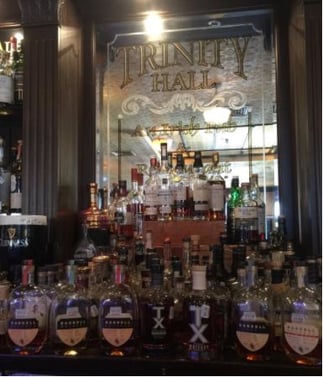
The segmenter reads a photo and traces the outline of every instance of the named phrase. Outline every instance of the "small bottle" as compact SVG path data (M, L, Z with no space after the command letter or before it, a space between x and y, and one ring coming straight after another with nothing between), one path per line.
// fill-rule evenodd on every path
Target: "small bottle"
M139 174L137 168L131 168L131 188L127 196L129 201L130 211L133 224L134 232L139 235L142 234L143 224L143 205L144 199L141 192L139 190Z
M186 328L184 342L183 340L184 357L190 360L197 361L203 361L219 359L223 356L223 351L225 336L225 324L224 313L217 300L216 294L211 290L207 289L206 274L206 266L198 265L192 265L192 272L193 279L192 286L192 291L185 296L183 306L183 318Z
M22 140L17 140L17 152L16 156L15 161L11 170L11 177L10 198L10 213L18 214L22 212L22 144Z
M274 338L273 323L273 310L272 299L270 293L257 284L257 267L251 263L247 267L247 277L246 286L238 290L233 297L232 302L232 330L234 338L235 352L243 359L250 361L255 361L270 360L272 356Z
M114 282L103 290L100 298L99 309L99 334L101 341L101 346L106 354L110 356L131 356L138 355L138 341L139 329L138 306L137 296L134 292L125 282L125 270L126 266L121 264L114 265Z
M42 289L34 284L34 273L35 267L32 260L25 260L22 269L22 280L21 284L12 290L9 297L8 328L8 341L9 349L14 353L22 355L26 355L39 353L43 348L47 340L48 324L48 309L47 298Z
M208 218L210 221L221 220L225 220L225 182L224 178L220 175L220 169L218 165L219 161L219 153L215 152L212 156L212 165L207 174L207 181L209 185L209 207Z
M86 349L90 320L90 302L87 296L86 291L88 282L83 274L78 272L73 260L66 265L66 283L62 285L60 289L57 289L57 296L52 300L50 312L50 340L53 352L67 356L74 356L79 354Z
M230 190L229 197L226 204L226 221L227 243L230 244L234 244L238 242L236 234L236 229L234 213L234 208L237 207L239 201L241 196L239 185L239 177L235 176L234 176L231 181L231 186Z
M88 226L85 222L83 225L82 223L82 237L81 239L76 246L75 250L74 251L73 258L76 262L80 262L84 261L88 262L91 261L96 254L97 252L96 247L94 243L88 234Z
M297 287L291 287L286 294L283 300L283 312L282 343L285 353L289 359L295 363L303 365L321 365L322 361L322 336L321 332L322 322L322 297L318 295L317 289L313 289L312 284L308 285L306 279L310 276L310 283L314 272L311 268L308 272L306 266L296 266L295 268L297 283Z
M144 357L157 357L170 356L174 347L173 340L174 303L174 297L170 291L164 288L163 283L163 268L158 258L155 258L151 263L151 284L150 288L143 290L139 298L140 306L140 333L142 353Z

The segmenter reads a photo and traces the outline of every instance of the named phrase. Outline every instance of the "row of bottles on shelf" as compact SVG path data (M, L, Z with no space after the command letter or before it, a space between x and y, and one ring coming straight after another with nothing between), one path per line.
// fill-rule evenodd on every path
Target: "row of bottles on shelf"
M17 140L17 144L11 148L11 154L9 157L9 163L5 162L8 160L6 150L5 140L0 135L0 215L17 214L21 214L22 208L22 150L23 144L22 140Z
M203 164L201 152L195 151L194 162L192 166L185 166L182 152L176 154L176 167L171 167L168 161L167 144L161 142L161 157L160 166L158 166L156 157L151 158L150 163L149 176L147 177L136 168L131 168L131 188L127 191L127 181L121 180L109 196L106 188L100 190L100 200L98 200L97 183L90 183L90 207L81 213L84 221L91 227L105 226L106 222L116 224L127 233L135 232L141 234L144 221L199 220L216 221L227 221L228 236L232 244L243 240L248 243L256 242L265 237L265 204L261 196L258 184L258 174L252 174L250 182L244 183L239 188L239 177L233 177L231 190L228 198L226 198L225 181L220 173L218 152L213 154L213 163L209 165Z
M22 37L21 33L17 33L17 35L11 35L8 41L0 41L0 104L4 105L19 104L23 103L23 63L24 57L23 50Z
M20 354L33 354L45 349L49 352L67 355L81 354L87 348L113 356L175 357L193 360L218 360L224 358L227 352L233 352L244 360L254 361L271 360L278 354L300 364L321 365L321 268L315 258L300 260L280 251L272 251L261 248L248 252L245 245L234 246L231 251L229 268L224 267L227 263L223 244L209 245L209 249L201 252L197 236L184 238L180 256L174 255L170 239L165 240L162 250L155 249L150 231L145 242L137 243L134 249L129 249L123 244L117 244L108 254L94 255L86 261L69 260L65 263L38 267L36 271L37 281L35 285L35 265L28 259L22 267L22 283L12 287L4 277L0 282L1 332L2 352L12 352Z

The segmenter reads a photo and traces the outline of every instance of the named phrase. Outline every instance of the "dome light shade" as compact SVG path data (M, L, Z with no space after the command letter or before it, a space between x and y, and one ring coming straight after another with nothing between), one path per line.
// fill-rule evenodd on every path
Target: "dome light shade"
M221 125L227 123L229 119L231 114L231 110L229 108L223 107L213 106L215 107L211 107L203 112L204 119L206 123L210 124L214 124Z

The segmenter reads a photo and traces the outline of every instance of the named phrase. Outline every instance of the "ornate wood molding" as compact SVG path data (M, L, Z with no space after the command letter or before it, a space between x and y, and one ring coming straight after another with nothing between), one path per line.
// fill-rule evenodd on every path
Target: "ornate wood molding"
M58 24L59 22L60 9L63 3L63 0L17 0L21 13L21 20L23 26L30 25L28 26L47 24L45 25L54 24Z

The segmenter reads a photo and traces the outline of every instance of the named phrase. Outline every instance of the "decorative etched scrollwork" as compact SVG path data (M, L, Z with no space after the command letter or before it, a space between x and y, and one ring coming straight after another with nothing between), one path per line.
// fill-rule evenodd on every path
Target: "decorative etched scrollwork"
M212 99L208 102L202 100L198 100L192 93L177 93L172 96L169 101L157 104L148 97L143 95L132 95L125 99L122 104L122 112L126 115L135 115L139 113L141 109L146 108L153 113L159 115L163 115L168 113L172 113L176 110L186 110L187 108L191 108L193 112L199 111L203 112L211 106L219 105L222 106L226 106L234 110L240 109L246 105L247 99L243 93L235 90L230 91L225 91L215 94Z

